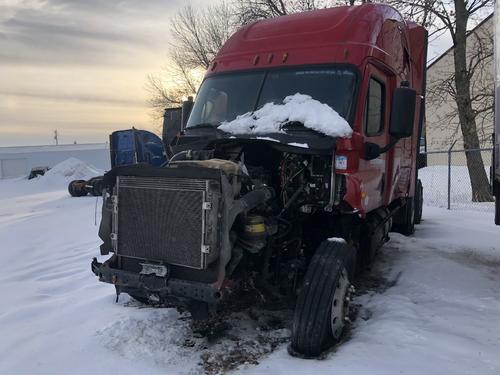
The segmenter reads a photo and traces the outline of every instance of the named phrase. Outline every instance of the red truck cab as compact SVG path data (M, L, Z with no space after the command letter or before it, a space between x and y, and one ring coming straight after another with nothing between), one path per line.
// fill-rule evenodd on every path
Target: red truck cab
M364 218L368 212L383 206L387 206L399 198L414 197L417 181L416 155L423 122L427 41L427 31L422 27L407 21L392 7L378 4L367 4L362 6L330 8L259 21L242 28L228 40L212 62L206 74L206 78L239 72L284 70L299 67L339 67L351 69L357 77L356 87L345 94L352 103L348 119L353 129L352 138L339 138L336 142L337 173L347 176L347 194L344 200ZM413 136L400 140L386 152L370 160L366 156L366 143L374 144L382 148L393 141L389 131L393 92L403 84L417 91ZM338 88L331 87L332 94ZM222 117L228 121L233 117Z

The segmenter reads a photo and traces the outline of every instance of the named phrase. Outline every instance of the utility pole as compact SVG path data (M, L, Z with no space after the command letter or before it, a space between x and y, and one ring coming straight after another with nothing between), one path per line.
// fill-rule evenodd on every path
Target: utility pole
M54 136L55 144L58 145L58 132L56 128L54 131Z

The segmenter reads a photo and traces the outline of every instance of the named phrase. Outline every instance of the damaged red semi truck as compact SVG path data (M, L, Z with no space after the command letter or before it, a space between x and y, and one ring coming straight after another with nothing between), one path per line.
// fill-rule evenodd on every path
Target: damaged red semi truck
M425 29L404 19L395 9L385 5L368 4L359 6L324 9L259 21L242 28L227 41L210 65L192 108L186 103L182 117L182 131L173 139L164 139L172 156L162 167L135 165L112 168L102 179L105 190L100 231L102 255L113 253L105 262L92 261L92 270L101 281L114 284L117 294L125 293L144 303L168 303L187 307L195 320L216 316L243 293L254 293L263 306L295 306L290 351L306 356L315 356L340 339L346 323L355 272L369 264L392 230L411 235L422 214L422 188L417 175L417 152L423 122L427 33ZM335 111L348 125L350 136L331 136L329 122L313 129L295 118L279 118L279 128L261 127L257 134L257 109L279 107L292 97L322 103L320 110ZM227 131L229 124L246 113L247 130Z

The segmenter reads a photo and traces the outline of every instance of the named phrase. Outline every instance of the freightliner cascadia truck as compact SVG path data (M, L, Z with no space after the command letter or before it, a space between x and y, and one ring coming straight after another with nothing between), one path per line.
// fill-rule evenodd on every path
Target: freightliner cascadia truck
M210 65L192 106L186 101L181 115L174 116L180 123L180 133L166 128L164 140L170 158L160 166L141 164L115 167L103 177L104 198L99 236L102 240L101 255L113 254L102 263L93 259L92 270L100 281L114 284L117 295L125 293L145 303L181 306L188 309L195 320L212 319L243 293L258 290L256 303L266 306L293 306L295 311L291 331L290 352L306 356L316 356L341 338L347 321L354 277L357 271L370 264L378 250L389 238L390 230L411 235L422 214L422 189L416 163L424 115L427 32L421 26L405 20L394 8L384 5L367 4L359 6L330 8L259 21L240 29L225 43Z

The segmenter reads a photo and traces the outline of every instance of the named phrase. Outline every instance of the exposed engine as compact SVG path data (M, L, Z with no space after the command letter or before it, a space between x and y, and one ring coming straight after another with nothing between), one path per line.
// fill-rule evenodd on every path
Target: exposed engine
M331 211L335 202L339 202L345 193L344 181L340 177L331 179L331 156L321 156L279 151L265 143L247 145L237 145L210 153L193 155L185 154L180 158L199 157L214 157L214 159L199 161L175 161L171 163L193 163L223 169L228 176L232 186L235 200L241 199L250 193L265 188L272 189L274 197L260 203L253 209L240 211L230 229L231 257L225 268L226 277L244 282L251 282L252 286L271 293L278 292L286 295L294 293L302 274L305 270L308 252L316 247L318 236L304 232L321 230L321 218L327 211ZM331 190L331 184L336 181L338 185Z
M158 277L168 278L168 288L155 288L155 298L161 301L166 296L177 295L210 303L216 302L224 296L225 291L244 287L257 289L264 295L293 296L306 269L308 258L325 235L318 235L320 231L331 232L331 212L345 194L344 179L331 175L331 156L314 155L281 151L264 142L249 144L235 143L208 151L185 151L174 156L164 168L124 167L113 170L103 183L109 184L99 236L105 241L101 248L103 255L113 251L116 255L104 266L138 273L139 280L158 281ZM125 291L131 293L126 282L114 281L118 292Z

